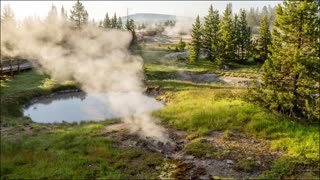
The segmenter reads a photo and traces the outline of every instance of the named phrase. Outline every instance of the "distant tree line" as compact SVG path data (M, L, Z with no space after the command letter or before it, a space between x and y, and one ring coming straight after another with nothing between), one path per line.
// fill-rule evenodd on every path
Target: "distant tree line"
M263 25L260 29L260 34L266 34L265 38L260 41L259 46L263 57L268 56L262 67L263 77L262 75L263 84L257 84L251 88L249 99L260 104L273 111L278 111L291 117L295 117L303 121L306 119L310 122L320 123L320 102L319 93L320 87L319 83L320 77L320 30L319 26L320 22L319 14L320 10L320 5L314 1L285 1L276 8L276 18L273 24L271 46L263 46L263 41L269 41L270 35L265 31L266 27L266 18L262 19L261 24Z
M256 83L250 90L248 99L258 103L273 111L277 111L292 117L301 118L310 122L319 122L320 112L320 101L319 94L320 86L319 82L320 78L320 30L319 26L320 22L319 14L320 10L320 5L314 1L283 1L285 2L275 8L275 17L271 14L266 14L259 19L258 37L252 38L251 28L248 22L247 11L241 9L239 14L232 14L232 5L228 4L221 18L219 12L210 7L202 25L198 16L193 26L191 34L192 39L190 45L188 59L190 63L197 63L201 52L203 52L207 59L217 64L242 63L252 60L262 63L262 83ZM272 33L270 31L270 22L274 17Z
M246 9L247 19L248 25L252 28L253 28L260 25L261 20L266 17L269 22L271 22L275 20L275 7L271 7L270 5L268 6L264 6L261 10L258 8L251 8L247 10Z
M222 17L219 16L219 12L213 9L212 4L209 9L208 14L204 19L204 24L202 25L200 21L200 16L197 17L192 29L191 36L192 37L190 50L189 57L189 62L195 62L199 59L200 51L202 50L210 61L220 64L231 62L238 62L242 63L254 57L252 53L256 42L252 38L252 34L250 26L248 25L246 11L241 9L239 14L232 14L232 5L228 3ZM271 43L268 41L261 41L262 33L258 38L260 45L264 47L269 45ZM265 57L259 56L258 58L267 58ZM267 29L267 33L270 31ZM266 44L260 44L265 42ZM265 59L261 60L264 61Z

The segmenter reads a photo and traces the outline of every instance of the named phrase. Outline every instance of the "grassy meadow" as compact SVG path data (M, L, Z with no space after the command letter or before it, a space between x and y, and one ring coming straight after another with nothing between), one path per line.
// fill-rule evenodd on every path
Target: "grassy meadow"
M145 61L144 68L146 87L158 87L163 93L161 99L167 104L163 109L153 112L153 115L160 118L164 126L187 132L190 143L185 146L183 151L196 157L229 158L230 154L216 150L213 144L205 143L205 139L215 132L221 132L225 140L233 133L241 133L248 137L257 139L270 144L270 151L281 151L281 157L271 163L271 168L267 168L261 176L262 179L279 178L316 178L319 171L319 127L315 125L306 125L273 112L268 111L254 104L246 102L245 97L247 92L246 88L239 88L214 84L191 83L172 79L179 71L201 73L216 73L220 75L244 77L259 77L259 65L229 65L234 68L230 70L220 70L211 62L201 59L199 64L188 64L182 61L164 59L163 55L173 51L160 49L144 49L140 52ZM115 141L107 137L103 129L108 125L119 122L119 120L111 120L99 122L89 122L77 124L43 124L33 123L28 117L22 117L21 106L29 101L34 97L46 95L62 90L77 88L75 82L66 82L59 84L47 77L34 71L29 71L1 82L1 179L18 179L22 178L35 179L50 179L54 178L65 179L125 179L129 178L144 179L158 178L160 173L157 169L165 159L163 155L139 149L118 147ZM249 171L256 165L246 160L236 165L240 170Z

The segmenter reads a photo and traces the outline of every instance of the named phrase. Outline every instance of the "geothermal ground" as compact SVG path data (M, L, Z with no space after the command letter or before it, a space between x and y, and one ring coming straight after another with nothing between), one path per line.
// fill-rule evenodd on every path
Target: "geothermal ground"
M141 179L159 178L164 179L214 179L229 178L240 179L259 178L270 179L279 178L314 179L318 178L318 165L316 160L307 160L299 158L294 154L302 153L311 158L316 158L318 153L317 138L318 129L315 125L307 127L301 124L291 121L280 115L275 115L255 105L243 100L251 81L260 79L259 66L254 64L244 65L230 64L222 68L218 68L211 62L201 59L199 64L188 64L183 59L177 60L176 55L185 56L186 52L174 52L172 45L151 43L138 52L144 60L144 94L156 99L164 104L163 108L152 112L151 120L155 126L147 131L155 131L161 127L168 142L162 142L146 135L142 137L138 129L133 134L131 124L121 122L119 119L114 119L96 122L66 123L67 122L46 124L32 122L30 118L23 116L21 110L24 105L42 97L51 97L61 93L70 93L79 88L79 84L70 81L59 83L53 80L47 75L42 75L34 71L25 72L1 82L1 176L5 179L30 178L51 178L126 179L132 178ZM71 109L66 108L63 113L69 113ZM129 100L124 99L124 104L130 104ZM141 123L140 129L146 124ZM134 119L139 123L139 118Z
M164 162L158 169L160 170L160 178L170 178L187 179L190 177L198 179L210 179L214 175L217 177L228 177L245 179L252 178L256 178L264 170L270 168L271 164L274 160L278 159L281 154L279 151L270 151L270 143L266 141L262 141L254 138L248 137L240 133L230 133L228 137L224 137L222 132L216 131L211 134L199 139L196 137L188 137L188 134L184 131L178 131L171 128L167 129L172 144L169 143L165 144L160 142L156 142L151 139L142 139L138 136L130 134L128 128L124 123L107 126L101 134L109 138L116 140L118 146L124 148L140 148L148 151L161 153L165 157ZM204 154L187 150L194 143L200 143L206 146L212 146L212 152L209 151ZM212 153L217 153L214 155L210 154Z

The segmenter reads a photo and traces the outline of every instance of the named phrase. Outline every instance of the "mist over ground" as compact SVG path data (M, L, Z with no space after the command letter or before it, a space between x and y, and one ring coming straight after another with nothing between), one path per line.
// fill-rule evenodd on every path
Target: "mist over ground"
M80 30L74 27L61 17L53 16L44 21L34 18L27 18L17 29L11 21L1 26L2 39L1 40L2 53L9 57L21 57L34 60L41 66L36 70L50 75L50 77L59 82L67 80L73 80L77 82L82 90L89 93L127 92L129 96L119 96L109 99L113 111L120 114L128 114L129 109L128 102L136 104L135 108L139 112L138 108L144 107L144 100L135 94L143 94L144 88L142 81L143 77L142 68L143 61L141 57L132 54L128 49L132 36L129 31L119 30L103 30L91 25L84 25ZM168 141L163 134L163 129L155 124L150 114L146 113L131 117L124 118L124 122L130 124L132 132L140 134L143 137L152 137L160 141Z

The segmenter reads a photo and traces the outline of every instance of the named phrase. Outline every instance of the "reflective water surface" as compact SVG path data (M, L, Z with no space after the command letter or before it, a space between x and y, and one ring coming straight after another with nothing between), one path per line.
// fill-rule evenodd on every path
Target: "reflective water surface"
M52 97L39 99L27 107L23 109L24 116L29 116L34 122L43 123L57 123L65 121L66 122L95 121L118 118L138 113L149 112L163 108L163 104L155 99L144 95L140 93L116 93L94 94L86 94L82 92L78 92L76 93L71 93L56 95Z

